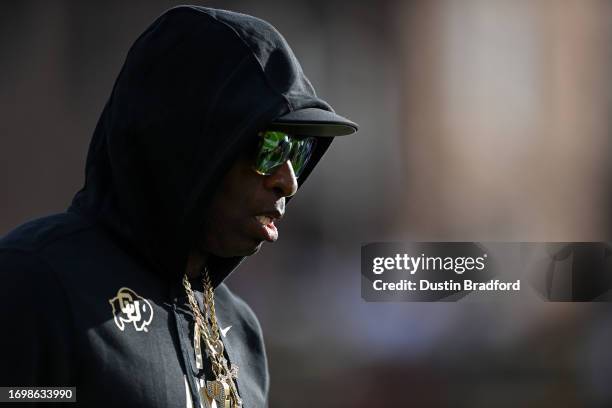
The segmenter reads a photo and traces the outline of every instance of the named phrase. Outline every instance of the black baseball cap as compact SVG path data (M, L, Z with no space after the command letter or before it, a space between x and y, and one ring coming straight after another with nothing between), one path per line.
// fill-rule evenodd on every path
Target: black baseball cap
M305 108L290 112L275 119L271 124L270 129L277 130L300 135L322 137L332 137L349 135L355 133L358 129L358 125L350 120L339 115L334 112L318 108Z

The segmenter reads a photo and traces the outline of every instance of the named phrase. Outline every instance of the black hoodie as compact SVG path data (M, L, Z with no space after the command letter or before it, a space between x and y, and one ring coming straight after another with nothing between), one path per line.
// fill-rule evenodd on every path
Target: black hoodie
M76 386L79 405L90 407L173 407L200 406L194 376L205 374L196 370L192 345L193 321L181 283L188 255L202 227L205 211L226 171L262 128L281 115L309 107L332 111L329 105L317 97L285 40L269 23L237 13L183 5L165 12L140 36L130 50L96 128L88 154L85 186L76 196L67 212L25 223L0 240L0 301L4 311L0 318L2 330L0 386ZM228 360L239 367L237 386L246 408L267 406L269 379L261 328L252 310L221 283L243 258L215 258L210 264L220 327L227 333L224 339ZM298 182L302 184L331 142L332 138L322 138ZM201 304L201 284L192 283Z

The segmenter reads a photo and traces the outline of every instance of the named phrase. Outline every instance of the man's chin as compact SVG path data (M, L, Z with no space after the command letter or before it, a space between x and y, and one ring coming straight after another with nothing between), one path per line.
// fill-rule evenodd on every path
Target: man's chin
M262 246L263 245L263 241L260 241L256 246L252 247L241 256L249 256L254 254L258 252Z
M217 245L214 249L212 245L207 248L205 245L199 245L199 251L203 254L210 254L222 258L243 257L252 255L258 252L265 241L250 239L244 239L243 242L238 245L226 246L228 245Z
M246 245L243 247L225 251L221 254L214 254L222 258L240 257L251 256L259 251L264 241L260 241L256 244Z

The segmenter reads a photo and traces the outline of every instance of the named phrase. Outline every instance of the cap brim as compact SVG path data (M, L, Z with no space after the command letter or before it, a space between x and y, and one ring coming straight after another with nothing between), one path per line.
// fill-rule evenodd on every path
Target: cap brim
M357 124L333 112L317 108L305 108L288 113L274 120L271 124L271 130L278 130L298 135L324 137L332 137L349 135L354 133L359 129Z

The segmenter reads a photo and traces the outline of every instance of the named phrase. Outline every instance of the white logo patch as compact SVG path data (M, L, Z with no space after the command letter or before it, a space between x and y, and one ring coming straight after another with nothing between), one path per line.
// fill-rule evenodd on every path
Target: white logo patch
M226 337L227 333L231 328L232 327L231 325L225 328L221 328L221 330L220 330L222 335L224 336L222 337Z
M109 302L111 304L115 323L120 330L124 332L125 324L133 323L136 331L141 331L148 332L147 326L151 323L153 316L153 309L149 301L143 298L127 287L121 287L117 293L116 297L110 299Z

